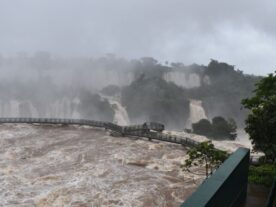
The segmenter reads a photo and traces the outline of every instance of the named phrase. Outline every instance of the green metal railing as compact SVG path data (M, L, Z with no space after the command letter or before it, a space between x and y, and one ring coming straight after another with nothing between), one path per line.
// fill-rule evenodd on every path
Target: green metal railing
M266 207L273 207L273 203L274 205L274 207L276 206L276 178L275 178L271 188L267 202Z
M181 206L182 207L240 207L244 202L246 198L247 190L248 177L249 159L250 153L249 149L244 148L240 148L232 154L215 172L212 176L205 180L198 188Z

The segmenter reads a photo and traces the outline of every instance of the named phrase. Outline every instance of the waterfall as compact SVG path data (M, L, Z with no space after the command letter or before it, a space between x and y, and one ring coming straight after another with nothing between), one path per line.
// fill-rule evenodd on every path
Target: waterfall
M207 118L204 108L202 106L202 101L200 100L192 100L191 98L189 108L190 109L189 126L191 126L193 122L194 123L195 123L202 119L207 119Z
M123 71L109 70L102 68L97 68L88 72L78 73L77 77L81 78L74 81L82 81L82 85L83 84L88 88L95 90L100 90L110 85L124 86L128 85L134 80L134 76L133 72L129 71Z
M78 111L78 106L80 102L79 98L75 98L72 100L66 97L64 97L52 103L43 103L43 105L39 104L34 105L32 101L30 100L16 100L12 99L7 101L1 101L0 99L0 116L3 117L37 117L60 118L80 118L80 115Z
M179 86L186 88L192 88L199 87L200 85L200 78L197 74L193 73L189 74L182 72L175 71L171 71L164 74L163 79L167 81L168 82L172 82Z
M112 105L112 109L113 108L115 113L113 122L120 125L128 125L130 121L129 120L128 114L126 110L118 101L112 100L111 99L110 104Z
M20 105L19 101L15 100L11 100L7 101L1 101L1 116L4 117L17 117L19 114L20 112L20 108L19 110Z
M64 97L62 98L57 100L53 103L49 105L46 113L46 117L50 117L65 118L80 118L80 115L78 111L78 106L80 102L81 101L77 98L75 98L72 100L66 97Z
M130 124L130 122L127 111L126 112L125 106L124 108L120 102L121 101L115 100L119 98L108 96L107 96L100 94L101 97L108 100L109 103L114 111L115 114L114 115L113 122L116 124L124 126Z
M72 111L72 118L78 119L82 117L81 116L78 110L79 105L80 103L80 99L76 97L75 97L72 102L71 107L72 105L71 111L72 109L71 113Z
M18 113L17 117L38 117L38 113L39 114L37 110L30 101L22 101L21 103L20 101L19 110L19 115Z

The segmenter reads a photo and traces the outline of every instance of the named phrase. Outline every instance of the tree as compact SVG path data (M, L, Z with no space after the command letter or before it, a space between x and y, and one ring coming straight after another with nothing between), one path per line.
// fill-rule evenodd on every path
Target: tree
M233 118L229 118L228 120L229 134L229 138L233 140L235 140L237 136L237 125L234 119Z
M189 171L190 173L190 168L193 166L203 166L205 167L205 171L206 177L207 177L214 172L214 170L218 168L227 158L228 157L228 153L227 152L216 149L215 148L211 141L205 141L207 142L202 142L195 147L190 149L188 153L189 158L185 160L185 164L181 166L185 171Z
M205 119L201 119L199 122L192 124L193 132L197 134L203 135L208 137L212 137L218 139L225 139L225 138L233 140L235 139L237 135L236 132L237 127L235 122L232 118L228 119L228 121L224 118L220 116L219 116L212 118L212 124L209 120Z
M80 99L80 103L78 107L80 113L82 117L101 121L112 121L114 116L114 111L109 103L106 99L102 99L100 95L96 94L93 94L86 90L82 90L79 95Z
M236 131L237 127L235 121L232 119L226 120L222 117L221 116L217 116L212 119L213 135L216 138L228 138L234 140L236 137L237 136Z
M276 160L276 71L275 74L270 74L266 77L262 79L256 84L256 88L254 91L254 96L250 98L243 99L242 102L243 106L251 111L250 112L245 122L246 124L245 130L249 135L255 150L259 150L264 152L266 159L275 162Z
M201 119L199 122L195 123L192 124L193 132L197 134L208 136L212 135L212 126L211 122L207 119Z
M144 75L132 82L129 86L123 87L121 97L122 105L126 106L130 120L143 120L164 123L166 127L175 129L180 128L185 124L189 116L189 99L186 97L184 89L174 84L175 83L170 83L161 78L157 77L148 77L146 73Z

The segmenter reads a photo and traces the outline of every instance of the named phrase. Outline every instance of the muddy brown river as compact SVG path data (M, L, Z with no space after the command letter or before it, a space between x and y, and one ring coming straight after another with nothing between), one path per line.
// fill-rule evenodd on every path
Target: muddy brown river
M129 206L138 207L143 206L166 206L171 207L180 205L196 188L202 180L203 177L181 171L180 166L186 157L186 151L182 146L163 142L150 142L144 139L125 137L112 137L106 130L89 127L18 124L1 124L0 130L0 206L11 207L30 207L34 206L41 207L72 207Z

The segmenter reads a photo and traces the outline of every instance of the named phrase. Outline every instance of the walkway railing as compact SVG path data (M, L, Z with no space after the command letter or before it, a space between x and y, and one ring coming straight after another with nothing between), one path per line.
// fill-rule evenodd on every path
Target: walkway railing
M121 126L110 122L105 122L83 119L67 119L45 118L0 118L0 123L27 123L34 124L32 123L45 124L53 124L80 125L84 125L103 128L119 133L123 136L134 136L145 137L152 141L153 139L172 143L179 144L187 146L194 146L198 144L198 142L186 137L181 136L171 135L161 133L164 129L164 125L159 123L151 122L146 122L140 125Z
M276 206L276 178L275 178L271 188L267 202L266 207L271 207Z

